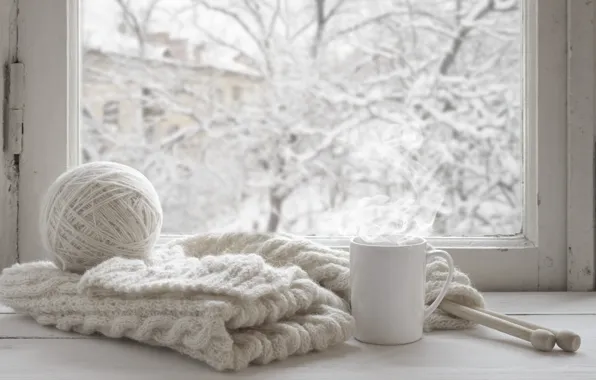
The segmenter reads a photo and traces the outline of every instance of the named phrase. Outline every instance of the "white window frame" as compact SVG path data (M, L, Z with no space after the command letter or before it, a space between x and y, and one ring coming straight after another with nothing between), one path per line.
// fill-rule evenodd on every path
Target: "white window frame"
M528 0L527 37L527 100L525 142L525 163L524 200L526 212L523 235L514 237L433 238L429 241L438 248L447 249L453 256L458 267L469 274L475 286L484 291L525 291L594 290L594 7L591 2L568 0ZM18 33L18 58L26 67L23 147L20 162L18 245L20 261L47 259L38 239L37 220L40 201L46 188L63 171L78 160L76 152L68 148L79 144L76 130L68 125L78 125L78 82L69 72L79 64L77 0L19 0ZM347 248L347 239L318 239L332 246Z

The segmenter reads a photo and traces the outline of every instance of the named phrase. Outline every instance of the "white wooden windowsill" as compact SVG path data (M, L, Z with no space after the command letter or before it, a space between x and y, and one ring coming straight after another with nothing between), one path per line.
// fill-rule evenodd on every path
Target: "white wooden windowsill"
M217 373L200 362L165 349L145 346L134 342L104 338L93 338L63 333L52 328L39 326L29 318L13 314L10 309L0 307L0 379L89 379L129 380L134 379L210 380L239 378L264 380L273 379L363 379L371 377L383 379L443 379L447 380L514 379L596 379L596 295L592 293L486 293L485 297L491 309L524 318L549 327L571 329L582 336L582 346L577 353L564 353L557 348L551 353L536 352L528 343L482 327L464 331L440 331L429 333L420 341L406 346L384 347L361 344L353 340L324 352L311 354L263 366L254 366L239 373Z

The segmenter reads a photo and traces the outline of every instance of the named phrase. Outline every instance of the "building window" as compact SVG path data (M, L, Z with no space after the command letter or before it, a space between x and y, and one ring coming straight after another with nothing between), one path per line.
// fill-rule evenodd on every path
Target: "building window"
M120 119L120 103L117 101L109 101L104 104L103 109L103 123L111 125L119 125Z
M142 115L144 121L150 121L163 116L165 112L163 108L160 106L158 97L155 94L151 89L144 87L142 90Z
M215 102L221 104L224 100L224 93L222 89L221 88L217 88L216 90L215 88Z
M232 87L232 97L234 101L238 101L241 100L242 95L243 91L242 87L236 85Z

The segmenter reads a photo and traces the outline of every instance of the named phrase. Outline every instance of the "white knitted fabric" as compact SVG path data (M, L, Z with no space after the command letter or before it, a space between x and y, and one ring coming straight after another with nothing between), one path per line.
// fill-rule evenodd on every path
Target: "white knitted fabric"
M353 335L354 323L349 306L349 252L335 250L307 241L282 235L231 233L199 235L171 242L163 249L154 252L146 261L116 257L106 260L82 275L61 271L53 263L45 261L15 265L4 270L0 278L0 301L20 313L32 316L39 324L52 325L61 330L89 334L97 333L114 338L126 337L147 344L167 347L200 360L218 370L240 370L252 364L264 364L294 355L323 350L347 340ZM447 297L467 305L484 306L483 296L470 285L468 277L457 271ZM447 273L447 264L439 259L428 264L426 304L432 302L440 290ZM425 331L436 329L461 329L471 327L470 323L437 311L425 322Z

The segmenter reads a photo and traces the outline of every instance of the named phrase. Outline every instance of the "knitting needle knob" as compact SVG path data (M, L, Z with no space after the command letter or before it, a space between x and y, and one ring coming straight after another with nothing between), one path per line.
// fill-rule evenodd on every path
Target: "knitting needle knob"
M491 310L474 307L474 309L496 317L528 328L534 330L542 329L547 330L555 334L556 340L556 344L565 351L570 352L575 352L581 347L581 339L579 335L569 330L563 330L557 331L549 328L543 327L525 320L515 318L511 316L499 313Z
M573 352L577 351L580 347L581 343L581 339L579 335L573 332L566 330L561 330L556 332L556 342L559 347L565 351L569 352Z
M466 306L447 300L443 300L440 306L444 311L457 317L474 322L483 326L497 330L529 342L536 349L542 351L552 351L555 345L556 338L554 333L543 329L532 330L524 326L507 321Z
M556 341L556 337L552 332L545 330L541 329L537 329L532 331L530 335L530 342L535 349L542 351L552 351L555 345Z

